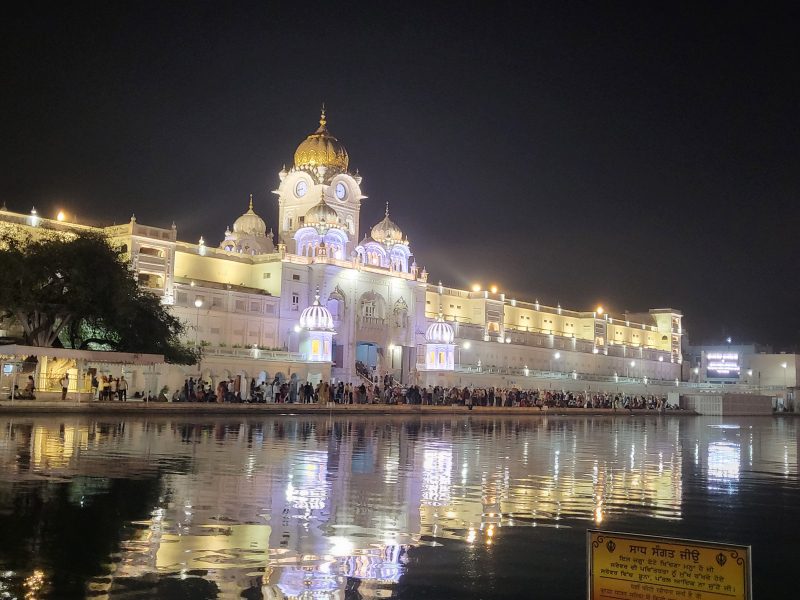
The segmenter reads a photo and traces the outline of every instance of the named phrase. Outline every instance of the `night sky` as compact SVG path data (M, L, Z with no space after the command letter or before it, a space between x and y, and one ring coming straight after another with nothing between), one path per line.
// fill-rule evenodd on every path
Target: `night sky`
M322 101L328 106L329 130L342 141L363 178L362 231L381 219L385 201L390 201L392 217L409 236L417 261L447 285L496 284L510 296L588 310L600 303L615 312L668 306L683 310L691 343L722 341L725 336L790 348L800 343L798 260L800 253L800 9L798 4L754 3L444 3L440 6L380 3L108 2L89 3L16 3L2 16L0 200L13 210L53 215L59 207L97 225L127 221L133 211L140 222L163 226L176 222L180 239L218 244L227 225L246 209L250 192L269 227L276 224L278 170L291 164L295 146L316 128Z

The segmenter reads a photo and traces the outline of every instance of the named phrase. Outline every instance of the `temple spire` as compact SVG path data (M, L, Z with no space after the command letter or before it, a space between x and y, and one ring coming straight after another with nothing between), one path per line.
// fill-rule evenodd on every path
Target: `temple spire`
M249 196L249 210L252 211L253 211L253 196L252 192Z
M385 216L387 219L389 216L389 201L386 201Z

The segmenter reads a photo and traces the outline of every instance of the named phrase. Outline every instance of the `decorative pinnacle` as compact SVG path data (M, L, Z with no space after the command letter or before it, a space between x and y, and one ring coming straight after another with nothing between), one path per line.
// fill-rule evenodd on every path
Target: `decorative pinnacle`
M315 293L315 305L320 305L320 291L319 286L316 286Z
M386 202L385 216L388 218L389 216L389 201Z
M253 209L253 196L252 192L249 196L249 210L252 211Z
M319 124L320 122L320 128L325 128L327 123L326 116L326 110L324 102L322 104L321 110L321 114Z

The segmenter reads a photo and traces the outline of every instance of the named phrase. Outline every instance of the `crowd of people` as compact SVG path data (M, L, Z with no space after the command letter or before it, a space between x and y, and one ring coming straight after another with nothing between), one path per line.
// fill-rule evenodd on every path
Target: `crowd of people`
M172 402L279 403L390 404L481 407L515 407L608 409L621 410L671 410L679 407L668 404L666 397L654 395L632 395L620 393L582 393L535 389L422 386L402 386L387 375L382 382L356 384L340 382L333 384L325 381L315 384L293 380L252 381L244 396L233 380L219 382L215 388L207 382L188 377L182 388L174 391Z
M127 401L128 383L123 374L119 377L115 378L111 375L101 375L93 374L91 378L91 389L92 397L97 400L102 402L109 401L118 401L123 402Z
M137 392L132 396L149 401L235 403L308 403L414 405L484 407L576 408L626 410L651 410L660 411L678 409L677 405L670 405L665 397L654 395L635 395L608 392L582 393L535 389L422 386L402 386L387 374L383 379L371 382L365 377L360 384L339 382L334 384L325 381L315 384L295 380L287 381L276 378L271 381L257 381L253 378L244 394L234 380L220 380L215 387L208 382L190 377L169 398L164 390L157 396ZM92 375L91 384L92 397L101 402L127 400L128 384L123 375L117 378L110 375ZM15 398L35 398L33 377L29 376L24 389L15 386ZM64 394L68 383L62 382Z
M517 388L433 387L421 388L414 386L406 390L403 399L406 404L435 405L451 405L495 407L579 408L594 408L630 410L638 409L653 410L663 410L679 408L668 404L666 397L654 395L629 395L618 393L586 393L533 389L526 390Z

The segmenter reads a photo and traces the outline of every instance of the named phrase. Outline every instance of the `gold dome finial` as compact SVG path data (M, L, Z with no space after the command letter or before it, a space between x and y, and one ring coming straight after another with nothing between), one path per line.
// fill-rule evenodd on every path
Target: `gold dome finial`
M325 167L325 171L320 172L328 182L334 175L347 171L349 160L347 152L342 144L327 130L326 105L322 104L318 129L307 137L296 149L294 157L294 168L310 170L317 172L318 167Z
M389 216L389 201L386 201L385 216L386 217L388 218Z
M253 211L253 196L252 192L249 196L249 210L252 211Z

